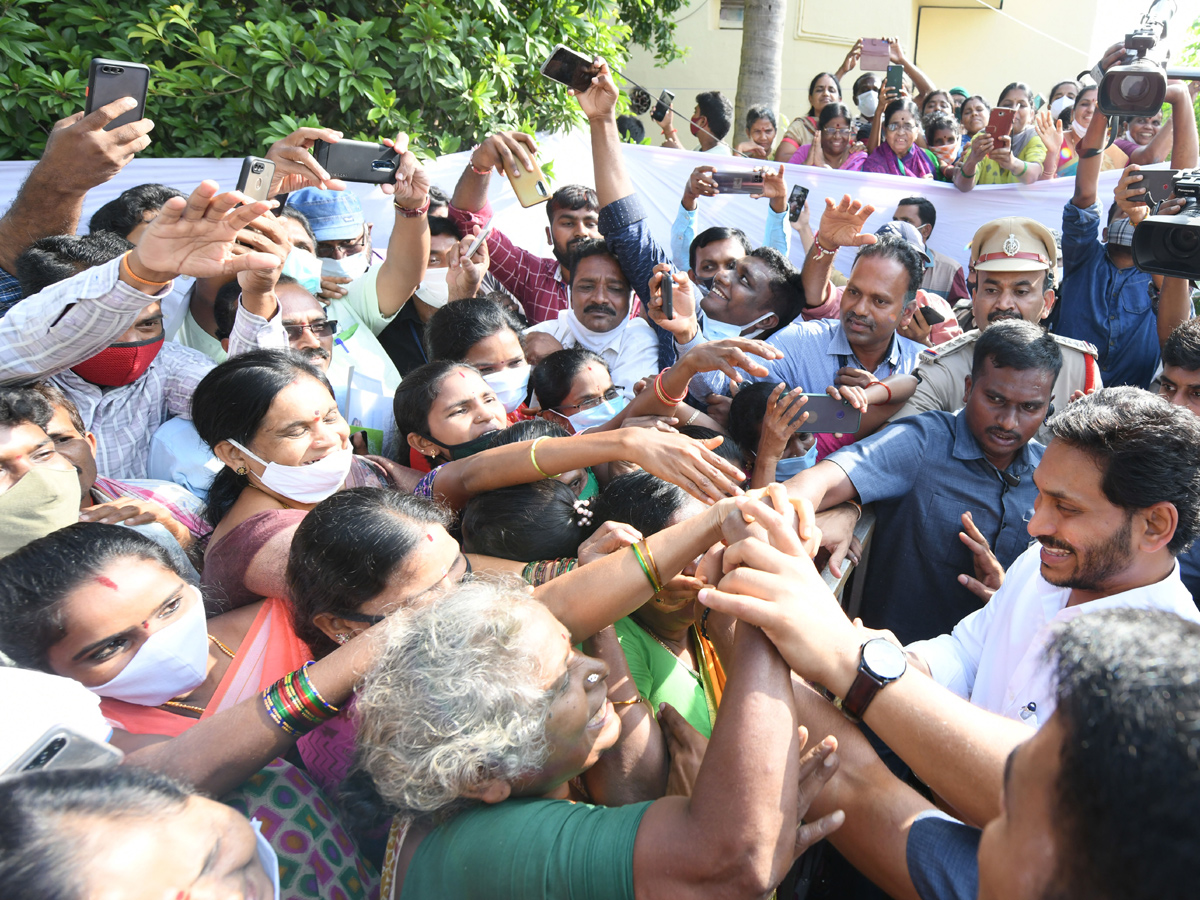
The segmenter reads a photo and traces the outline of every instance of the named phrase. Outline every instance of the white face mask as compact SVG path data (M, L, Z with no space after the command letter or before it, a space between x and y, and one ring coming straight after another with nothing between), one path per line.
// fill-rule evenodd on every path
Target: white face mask
M878 106L878 92L872 91L868 91L858 95L855 99L856 103L860 111L868 118L874 116Z
M712 341L741 337L752 339L756 337L759 332L754 330L748 334L742 334L748 329L752 329L775 314L767 313L744 325L739 325L718 321L711 317L706 315L702 331L707 340Z
M606 332L594 331L581 324L572 307L565 311L568 315L568 326L578 345L599 354L619 340L629 321L628 316L622 317L616 327Z
M273 900L280 900L280 885L279 866L277 853L266 838L261 832L261 822L256 818L250 820L250 824L254 828L256 837L256 848L259 861L267 875L272 879L273 889Z
M123 670L107 683L89 688L98 695L146 707L156 707L172 699L189 693L205 681L209 656L207 624L203 603L198 590L190 585L184 589L194 595L191 607L178 615L177 619L149 636Z
M1056 99L1051 103L1049 108L1052 115L1056 118L1061 114L1063 110L1074 105L1074 99L1065 95Z
M589 428L605 424L621 412L628 405L628 400L623 396L619 396L614 399L606 401L596 406L567 417L575 433L579 434Z
M337 491L345 481L353 460L352 449L337 450L312 464L293 466L264 461L235 440L229 439L229 443L266 468L259 479L263 486L282 496L300 503L309 504L319 503Z
M513 412L526 400L528 394L528 384L532 367L526 364L521 366L508 368L492 373L483 376L485 381L492 389L509 414Z
M1090 122L1086 125L1075 119L1073 119L1071 127L1072 130L1078 138L1082 140L1086 135Z
M370 252L367 248L363 251L337 259L331 258L321 258L321 275L326 278L339 277L348 278L352 281L356 280L364 275L370 266Z
M449 302L447 277L449 270L446 266L439 268L428 268L422 281L416 292L417 296L426 304L435 308L442 308Z

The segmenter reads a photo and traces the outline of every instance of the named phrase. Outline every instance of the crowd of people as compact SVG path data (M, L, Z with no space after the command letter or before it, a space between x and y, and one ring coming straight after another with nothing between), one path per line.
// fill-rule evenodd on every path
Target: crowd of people
M890 42L912 85L890 90L864 72L843 104L841 82L860 57L812 80L809 112L786 125L771 109L752 109L738 152L763 159L975 185L1075 179L1060 224L980 213L966 268L931 247L938 211L915 190L874 234L863 229L875 209L850 195L790 220L785 167L762 169L763 243L730 226L701 226L700 199L721 192L711 165L690 174L669 235L654 235L624 162L617 87L604 62L577 101L590 128L595 184L560 186L544 205L549 257L515 244L492 219L493 174L536 171L534 137L502 131L477 145L452 190L437 188L399 134L391 232L380 248L359 202L309 151L340 132L306 126L274 144L268 201L203 182L187 195L166 184L138 184L98 210L78 235L83 200L151 143L151 120L104 128L134 105L129 98L60 121L0 226L0 654L11 728L0 744L0 884L13 900L40 898L661 898L854 897L1151 900L1185 895L1200 874L1200 546L1200 335L1189 280L1142 273L1130 249L1137 225L1184 202L1147 198L1140 166L1168 158L1178 170L1200 165L1200 140L1187 86L1169 86L1170 119L1138 120L1110 147L1093 85L1062 81L1041 110L1031 88L1015 82L997 100L1013 112L1010 137L987 135L988 101L961 88L940 91ZM697 97L692 124L702 152L730 153L731 104L711 92ZM1100 196L1100 171L1124 169L1113 197ZM847 272L833 265L842 247L856 249ZM792 239L805 249L800 270L787 259ZM665 146L682 146L668 114Z

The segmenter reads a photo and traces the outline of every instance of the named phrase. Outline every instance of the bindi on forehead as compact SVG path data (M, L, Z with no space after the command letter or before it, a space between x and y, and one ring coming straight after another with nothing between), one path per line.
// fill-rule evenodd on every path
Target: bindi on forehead
M103 575L98 575L93 579L100 585L116 592L119 588L115 582Z

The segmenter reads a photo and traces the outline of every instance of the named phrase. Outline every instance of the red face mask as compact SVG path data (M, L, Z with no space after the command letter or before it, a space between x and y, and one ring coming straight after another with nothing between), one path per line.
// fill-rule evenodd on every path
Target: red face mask
M690 132L693 137L698 136L699 130L695 119L693 118L690 122Z
M128 385L137 380L146 371L161 349L164 341L164 335L145 341L113 344L99 353L73 367L73 371L85 380L95 385L111 387Z

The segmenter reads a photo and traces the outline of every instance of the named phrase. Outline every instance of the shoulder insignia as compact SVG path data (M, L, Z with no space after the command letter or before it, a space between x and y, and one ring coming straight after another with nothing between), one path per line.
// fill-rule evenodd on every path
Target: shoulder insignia
M1098 359L1098 351L1096 347L1090 343L1085 341L1068 338L1057 334L1051 333L1055 340L1061 347L1068 347L1089 355Z
M979 337L979 330L971 330L948 341L924 349L919 356L922 361L931 361L943 358L973 344Z

